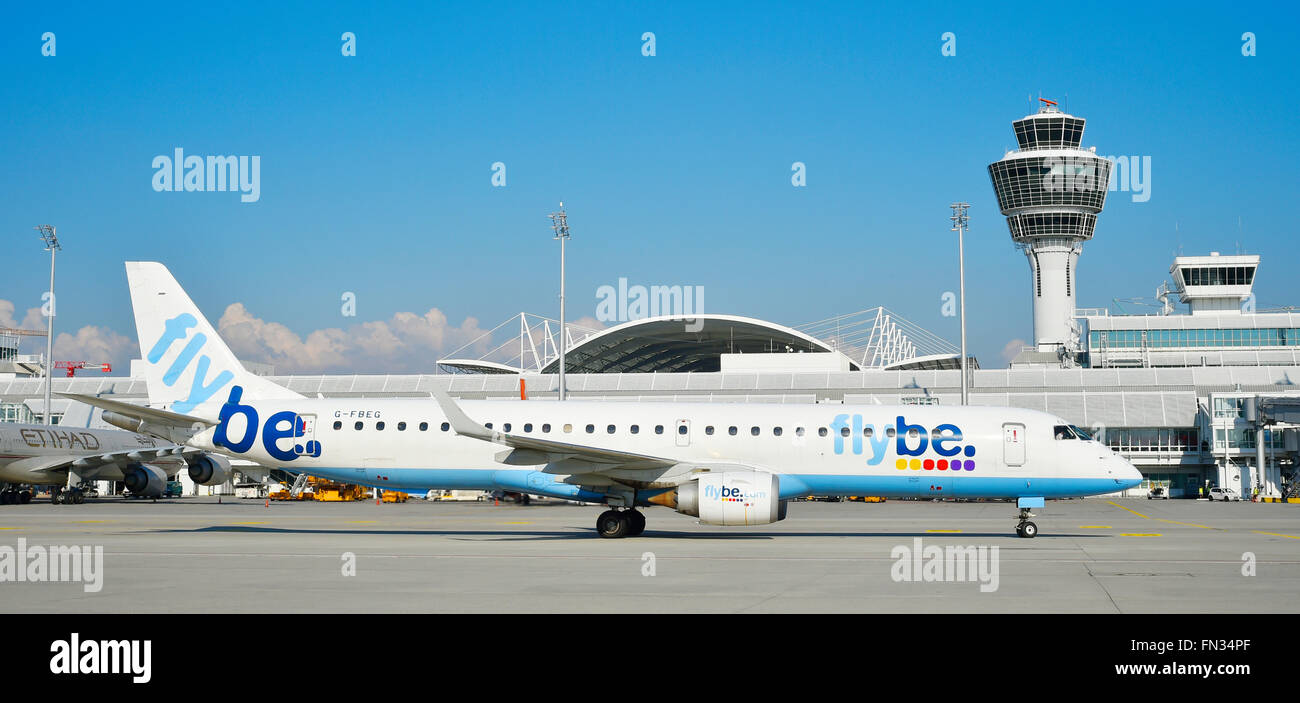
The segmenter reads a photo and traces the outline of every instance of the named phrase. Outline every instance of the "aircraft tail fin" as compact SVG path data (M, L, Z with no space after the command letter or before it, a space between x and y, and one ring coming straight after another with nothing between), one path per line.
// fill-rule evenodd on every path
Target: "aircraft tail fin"
M303 396L246 370L165 266L157 262L125 262L146 379L150 406L166 408L178 414L216 417L232 388L241 386L243 399L289 399Z

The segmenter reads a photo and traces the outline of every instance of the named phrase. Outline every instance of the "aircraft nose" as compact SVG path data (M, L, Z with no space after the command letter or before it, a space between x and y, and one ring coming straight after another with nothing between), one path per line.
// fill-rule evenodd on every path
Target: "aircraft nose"
M1121 457L1116 456L1117 461L1121 464L1120 470L1116 472L1125 488L1132 488L1140 484L1144 479L1139 469L1130 462Z

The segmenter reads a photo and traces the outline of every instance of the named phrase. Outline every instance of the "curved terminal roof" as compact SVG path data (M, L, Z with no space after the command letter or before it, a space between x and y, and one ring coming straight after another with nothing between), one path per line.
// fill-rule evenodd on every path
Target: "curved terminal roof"
M721 356L728 353L764 353L794 351L840 353L820 340L791 328L758 319L730 315L702 314L692 318L661 316L631 321L592 335L568 350L566 356L566 373L716 372L721 370ZM542 372L548 374L558 372L558 358L546 365ZM859 370L859 364L849 361L851 370Z
M884 370L893 371L924 370L961 370L961 354L957 354L937 354L914 357L898 363L886 366ZM976 358L968 355L968 369L979 369L979 364Z

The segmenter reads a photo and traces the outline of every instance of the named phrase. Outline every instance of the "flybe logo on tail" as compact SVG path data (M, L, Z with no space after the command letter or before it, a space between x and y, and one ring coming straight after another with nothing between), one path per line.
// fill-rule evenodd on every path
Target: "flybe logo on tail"
M269 455L281 461L291 461L302 455L318 458L321 454L321 444L313 439L301 443L291 442L292 448L288 450L279 447L280 441L287 438L295 439L306 436L306 423L295 411L283 411L269 415L264 426L260 426L258 413L253 406L242 404L242 387L238 385L232 387L227 401L220 410L218 426L215 433L213 443L240 455L250 450L256 442L260 434L263 446ZM244 420L243 436L236 440L230 437L230 421L237 415L242 416Z
M192 336L163 375L162 383L169 387L174 386L182 374L197 357L197 362L188 397L173 403L172 411L183 414L188 413L211 397L235 377L230 370L222 370L210 383L206 383L212 360L208 355L197 356L209 339L201 332ZM189 331L199 324L193 314L183 313L165 321L163 332L146 356L148 363L157 364L171 347L178 341L185 340L189 335Z
M974 456L976 452L974 445L965 443L962 430L958 426L948 423L936 425L932 431L923 426L908 423L904 416L897 416L896 424L887 424L880 428L864 423L862 414L842 414L836 416L831 425L834 435L834 453L838 455L848 451L861 456L869 444L870 454L866 464L874 466L882 463L893 443L896 456L895 467L900 470L959 470L974 471L975 465ZM927 453L933 453L937 458L926 457Z

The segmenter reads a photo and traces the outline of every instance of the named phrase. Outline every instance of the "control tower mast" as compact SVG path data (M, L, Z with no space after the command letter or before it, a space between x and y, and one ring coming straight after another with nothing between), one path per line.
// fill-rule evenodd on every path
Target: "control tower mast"
M1012 122L1020 149L1008 152L1002 159L987 166L1002 214L1006 217L1012 239L1027 257L1031 270L1035 344L1038 352L1075 352L1080 349L1077 329L1074 322L1076 266L1084 242L1092 238L1097 216L1103 208L1112 163L1096 155L1094 147L1085 151L1080 146L1086 120L1061 112L1053 101L1040 99L1043 104L1037 113Z

